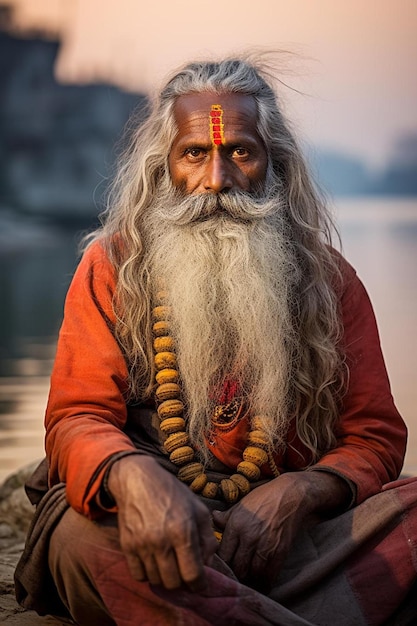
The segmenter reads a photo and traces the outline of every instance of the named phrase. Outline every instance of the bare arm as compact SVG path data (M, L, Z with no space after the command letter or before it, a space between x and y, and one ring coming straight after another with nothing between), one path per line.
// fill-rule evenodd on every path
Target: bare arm
M141 582L147 580L152 584L161 584L168 589L174 589L185 583L193 590L199 590L205 586L204 565L209 564L217 546L212 529L209 511L187 487L150 457L133 455L116 461L110 470L108 484L110 491L118 506L118 518L121 547L125 554L133 577Z

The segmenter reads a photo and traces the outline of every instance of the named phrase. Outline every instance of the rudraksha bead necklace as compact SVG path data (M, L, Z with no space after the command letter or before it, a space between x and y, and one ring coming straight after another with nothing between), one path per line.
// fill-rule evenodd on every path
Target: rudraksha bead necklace
M170 307L165 304L167 294L163 291L159 291L156 298L157 304L153 310L154 357L157 387L155 392L158 415L160 419L160 428L165 437L164 446L171 462L178 466L178 478L189 486L192 491L205 497L223 499L231 505L250 492L252 482L259 480L261 475L261 466L269 462L274 477L279 476L279 471L274 461L268 438L263 429L263 419L258 415L251 420L252 429L248 434L248 444L243 452L242 461L237 465L236 472L217 483L209 479L191 444L186 428L186 421L184 417L185 406L182 402L174 340L170 334ZM223 409L226 413L229 407L233 407L233 401Z

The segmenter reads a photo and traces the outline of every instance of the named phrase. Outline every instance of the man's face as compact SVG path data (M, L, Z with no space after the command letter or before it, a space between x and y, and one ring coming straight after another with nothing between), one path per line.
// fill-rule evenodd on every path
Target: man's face
M231 93L219 95L210 92L179 96L174 107L174 114L178 129L178 133L173 143L169 157L169 168L173 184L188 194L217 193L233 190L252 191L265 181L268 162L268 156L263 142L257 131L257 111L256 102L251 96Z

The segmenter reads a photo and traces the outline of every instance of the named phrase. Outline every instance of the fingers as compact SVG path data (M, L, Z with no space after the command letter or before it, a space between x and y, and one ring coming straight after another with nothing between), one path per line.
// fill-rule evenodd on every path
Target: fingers
M269 564L270 558L257 550L253 555L251 563L251 575L254 577L261 577L261 578L265 577L269 568Z
M259 577L263 579L270 564L270 555L264 551L261 544L255 541L253 537L235 535L232 541L230 535L224 535L218 554L231 568L239 580L245 581L249 578Z
M203 515L198 514L192 524L187 525L179 531L169 533L163 537L159 534L148 538L146 542L125 542L124 549L132 576L140 582L147 581L154 585L161 585L168 589L176 589L185 583L192 591L202 591L206 585L204 565L209 564L217 548L218 544L213 534L209 516L204 508Z
M200 545L202 559L205 565L210 565L215 554L218 548L218 542L214 535L212 524L210 518L205 514L199 519L198 534Z
M153 585L161 585L168 589L174 589L178 588L185 582L189 581L192 585L194 580L203 577L203 565L199 568L189 564L184 558L180 563L173 549L160 550L160 548L152 552L147 549L141 551L141 556L134 554L127 554L126 556L129 568L132 575L137 581L142 582L146 581Z
M118 519L121 548L128 558L130 568L135 578L141 581L146 580L155 585L162 585L169 589L179 588L183 583L194 588L201 588L205 585L204 565L208 564L217 548L211 524L209 511L190 490L173 476L157 466L152 466L152 472L148 471L146 464L139 467L138 477L133 486L131 473L137 469L136 464L128 467L132 472L116 473L114 483L116 489L119 485L118 500L119 515ZM122 477L128 485L125 489ZM146 485L153 485L151 489Z
M160 569L162 585L167 589L175 589L179 588L182 584L182 576L178 566L178 562L176 556L172 550L165 559L163 565Z
M231 565L234 559L234 555L238 552L239 546L239 533L230 526L226 526L223 535L223 537L218 550L218 555L226 562Z
M230 515L230 510L228 511L218 511L216 510L212 512L212 514L213 520L216 527L220 529L224 530L225 527L228 519Z
M223 523L223 537L218 550L218 554L232 569L239 580L244 580L256 573L263 574L267 560L258 555L263 553L262 547L264 539L258 525L249 524L247 519L242 518L240 509L237 507L225 513L217 512L213 517L215 523ZM246 520L246 525L242 523Z
M180 587L182 583L177 561L176 556L173 550L169 550L166 554L160 554L150 555L149 560L149 571L147 562L147 567L148 579L151 584L158 585L162 585L167 589L175 589Z
M133 578L139 582L143 582L147 580L147 575L144 567L141 560L134 554L126 553L126 558L128 565L130 571Z
M238 541L235 552L234 553L227 562L239 580L245 580L250 572L251 571L251 567L253 555L255 548L254 544L248 545L242 542Z
M156 549L153 554L149 554L143 561L147 580L154 585L162 585L167 589L175 589L180 587L184 583L193 591L199 591L205 588L206 584L204 568L204 564L198 543L191 548L187 545L181 545L175 549L170 549L164 552Z
M202 561L200 547L197 545L191 549L187 546L181 546L177 548L176 553L178 565L182 580L193 591L200 591L205 588L206 584L203 560Z
M195 531L191 532L187 540L176 548L176 554L180 573L182 579L192 591L202 591L206 586L206 580L204 568L205 564L209 565L217 549L218 544L214 536L210 520L206 510L202 508L202 514L197 516L196 520L197 524Z

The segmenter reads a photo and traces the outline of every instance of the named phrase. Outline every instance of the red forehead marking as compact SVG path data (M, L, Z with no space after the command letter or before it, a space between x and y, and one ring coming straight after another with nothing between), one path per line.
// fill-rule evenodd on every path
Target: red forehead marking
M209 116L210 132L211 140L214 145L222 145L224 142L224 125L222 120L223 114L222 108L220 104L212 104Z

